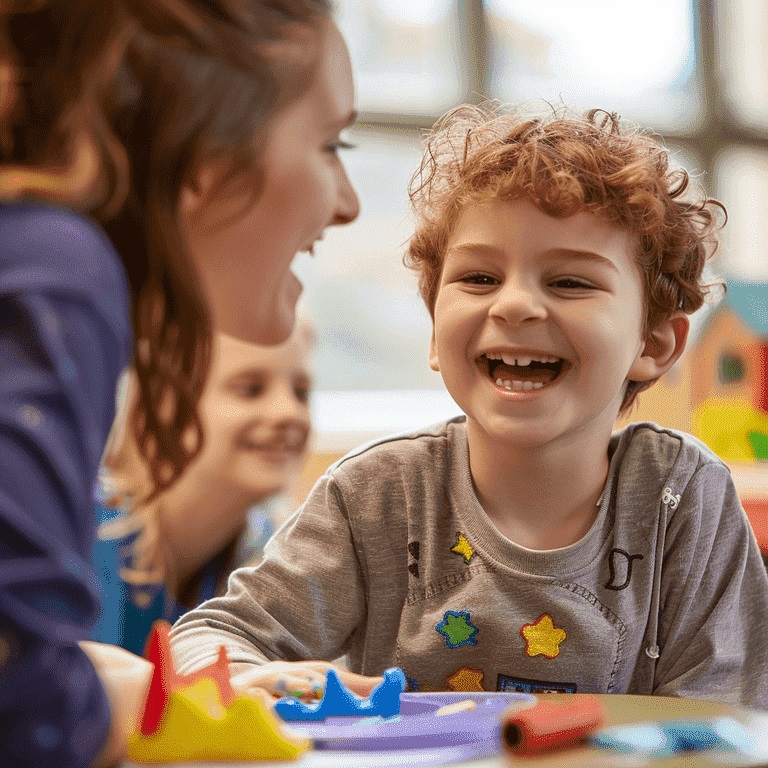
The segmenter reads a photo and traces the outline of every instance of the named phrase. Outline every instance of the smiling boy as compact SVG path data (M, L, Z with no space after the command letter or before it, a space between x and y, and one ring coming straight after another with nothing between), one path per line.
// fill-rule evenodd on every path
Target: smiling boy
M411 190L418 221L408 254L434 322L429 362L466 415L438 426L368 444L338 461L318 482L304 505L269 545L263 565L234 574L228 594L188 614L175 628L175 653L187 668L211 661L220 642L227 645L241 685L277 691L282 677L294 688L321 668L305 659L331 659L347 652L353 671L374 676L393 663L403 667L412 687L422 690L511 690L684 695L768 708L768 578L726 466L695 438L650 424L635 424L614 435L616 417L679 359L687 339L689 316L706 298L701 270L714 248L716 202L688 190L688 174L670 168L667 152L653 137L623 127L616 117L595 111L583 117L560 113L530 119L487 107L463 107L449 113L435 126Z

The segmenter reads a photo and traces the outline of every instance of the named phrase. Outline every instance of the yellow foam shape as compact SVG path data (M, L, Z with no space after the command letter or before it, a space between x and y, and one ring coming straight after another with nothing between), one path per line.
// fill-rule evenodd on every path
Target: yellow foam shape
M143 736L138 730L129 739L128 758L136 762L157 763L196 761L223 761L294 760L310 746L309 740L285 736L278 720L260 699L240 696L226 709L221 705L215 682L209 679L201 679L191 686L171 692L158 730L150 736Z
M768 433L768 415L754 408L749 401L739 398L708 398L694 412L694 431L718 456L726 461L755 462L755 455L748 437L750 431Z
M221 702L218 689L215 682L210 679L203 679L190 686L177 689L178 692L183 694L188 700L196 705L202 711L207 713L212 719L219 720L223 718L226 712Z

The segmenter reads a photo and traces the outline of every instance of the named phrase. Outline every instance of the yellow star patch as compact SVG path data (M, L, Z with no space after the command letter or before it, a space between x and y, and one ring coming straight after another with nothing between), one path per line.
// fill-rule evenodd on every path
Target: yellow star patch
M464 558L465 563L469 564L471 559L474 554L474 549L464 535L460 533L457 533L457 544L450 550L453 552L460 555Z
M452 691L470 692L483 691L482 682L484 674L482 670L477 670L466 668L461 668L446 679Z
M533 623L526 624L521 628L520 633L526 641L526 652L528 656L542 655L551 659L557 657L560 651L559 644L565 640L567 635L563 629L554 627L551 615L544 613Z

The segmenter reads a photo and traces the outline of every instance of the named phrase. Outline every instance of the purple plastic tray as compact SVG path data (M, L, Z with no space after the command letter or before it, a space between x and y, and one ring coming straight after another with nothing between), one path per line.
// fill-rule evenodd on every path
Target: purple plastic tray
M501 749L500 714L512 706L525 707L537 702L533 695L521 693L456 693L403 693L400 698L401 704L400 714L391 718L332 717L320 722L291 722L284 725L289 732L312 738L316 750L364 751L369 752L392 750L432 749L443 747L458 748L465 757L496 753ZM474 709L441 716L434 714L442 706L470 699L477 703Z

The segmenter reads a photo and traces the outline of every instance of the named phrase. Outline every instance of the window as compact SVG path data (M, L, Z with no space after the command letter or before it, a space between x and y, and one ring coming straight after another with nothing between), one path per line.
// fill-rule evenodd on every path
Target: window
M453 415L459 411L427 364L431 323L418 294L415 278L401 264L411 224L405 187L419 160L421 135L445 109L463 101L544 99L578 108L602 107L661 133L680 163L689 169L709 193L724 201L731 215L714 272L745 280L768 281L768 172L768 4L763 0L528 0L336 0L339 23L349 43L355 68L360 120L350 137L359 147L344 157L361 195L362 211L357 223L328 232L315 260L304 259L300 267L306 277L303 304L318 328L315 407L319 450L344 450L369 437Z
M682 129L695 125L700 116L692 14L690 0L623 0L599 1L545 0L534 3L529 0L488 0L487 13L492 53L490 82L493 95L507 102L539 98L584 109L598 107L643 119L644 124Z
M357 108L367 113L399 114L404 113L441 112L462 99L464 91L462 80L461 53L455 1L451 0L341 0L337 2L337 18L346 35L357 77L359 95Z

